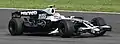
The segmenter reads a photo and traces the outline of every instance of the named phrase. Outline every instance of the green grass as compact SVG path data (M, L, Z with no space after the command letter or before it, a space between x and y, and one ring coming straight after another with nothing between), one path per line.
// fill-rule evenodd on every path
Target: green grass
M39 9L44 8L49 6L46 5L51 5L52 4L56 5L57 10L58 9L60 9L64 10L62 9L67 10L73 10L88 11L101 11L105 12L103 11L112 12L120 12L120 0L0 0L0 7L3 8L3 7L10 8L27 8L31 9L29 8L35 9Z

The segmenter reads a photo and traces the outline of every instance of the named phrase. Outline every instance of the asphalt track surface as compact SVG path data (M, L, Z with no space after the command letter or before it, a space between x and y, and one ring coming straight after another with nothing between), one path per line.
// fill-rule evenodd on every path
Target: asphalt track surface
M0 44L120 44L120 15L108 14L94 13L81 13L75 12L77 13L71 12L59 12L62 14L67 16L67 15L82 16L87 20L90 20L94 17L100 17L104 18L107 23L111 25L112 25L113 28L111 32L107 32L104 36L96 37L90 36L92 35L86 35L88 36L84 35L80 37L65 38L62 38L58 36L45 35L37 34L26 34L19 36L10 36L8 32L7 26L8 24L9 19L10 21L11 16L11 12L16 11L14 10L1 9L0 12Z

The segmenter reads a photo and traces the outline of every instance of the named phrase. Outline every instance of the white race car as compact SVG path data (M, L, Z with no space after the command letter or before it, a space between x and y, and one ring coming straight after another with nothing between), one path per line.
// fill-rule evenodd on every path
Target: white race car
M94 18L90 21L84 20L82 17L70 16L69 17L61 15L60 14L55 12L55 8L52 7L54 6L49 6L51 7L43 10L27 10L17 11L12 13L12 17L10 21L9 22L8 28L11 35L22 35L24 33L30 33L43 32L49 34L58 34L62 37L69 37L83 34L84 33L88 33L92 34L96 36L100 36L104 35L106 31L111 31L111 26L106 24L103 18L99 17L96 17Z

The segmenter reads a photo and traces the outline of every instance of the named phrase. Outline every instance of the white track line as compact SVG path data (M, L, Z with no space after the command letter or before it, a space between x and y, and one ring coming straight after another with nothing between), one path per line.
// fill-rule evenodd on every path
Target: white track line
M95 13L108 14L120 14L120 13L116 12L99 12L87 11L76 11L64 10L57 10L55 11L66 12L75 12L88 13ZM43 10L41 9L31 9L19 8L0 8L1 9L6 9L19 10Z

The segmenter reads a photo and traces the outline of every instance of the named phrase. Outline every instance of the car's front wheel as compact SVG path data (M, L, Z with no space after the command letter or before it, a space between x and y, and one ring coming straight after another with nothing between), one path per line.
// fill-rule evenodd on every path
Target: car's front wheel
M96 17L92 19L91 22L93 25L98 26L102 26L107 25L104 20L104 19L100 17ZM98 36L103 36L106 32L106 30L102 29L101 28L99 32L92 33L93 35Z
M72 22L68 20L63 20L59 22L58 29L60 30L58 30L60 34L61 37L66 38L67 38L72 36L75 30L74 31L74 26Z

